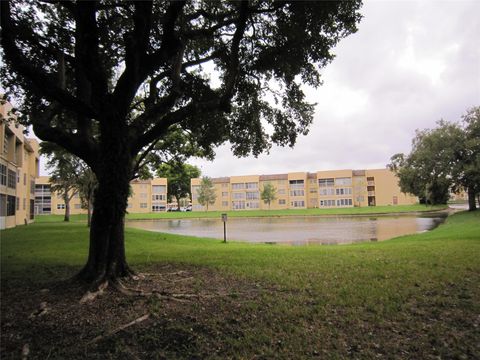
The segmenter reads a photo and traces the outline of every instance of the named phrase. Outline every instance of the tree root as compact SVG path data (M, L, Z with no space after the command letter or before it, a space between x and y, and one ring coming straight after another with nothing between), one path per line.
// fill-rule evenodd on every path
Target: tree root
M30 351L29 344L25 344L22 348L21 357L22 360L26 360L28 357L30 353Z
M191 300L175 297L163 295L157 292L156 297L161 300L174 301L182 303L187 303L191 302Z
M90 344L95 343L103 339L104 338L111 336L129 327L144 321L148 319L150 315L151 314L146 314L126 324L122 325L111 331L103 335L98 336L93 339L88 343Z
M83 304L94 301L98 296L102 295L105 290L108 286L109 283L107 279L98 285L98 286L95 291L90 291L90 290L85 293L80 300L80 304Z
M155 296L160 299L169 300L180 302L191 302L190 298L211 298L216 296L210 295L206 295L187 293L170 293L163 291L155 290L149 291L145 291L137 289L133 289L125 286L120 280L115 280L112 284L116 290L123 294L127 296L131 296L146 297Z
M39 317L45 315L48 311L47 302L41 302L38 309L30 314L29 318L34 318Z

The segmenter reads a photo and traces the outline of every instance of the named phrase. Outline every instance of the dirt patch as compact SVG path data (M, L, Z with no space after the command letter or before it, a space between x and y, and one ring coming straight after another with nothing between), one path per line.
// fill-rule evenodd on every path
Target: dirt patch
M87 288L78 284L57 282L40 285L2 281L1 306L1 359L273 359L348 358L369 359L375 358L418 359L456 358L461 359L480 358L480 316L477 311L477 299L468 288L453 284L437 293L424 292L404 303L394 312L380 312L387 304L380 304L375 309L358 305L345 306L326 299L326 295L308 288L296 290L234 277L209 268L184 265L163 265L149 268L144 279L124 283L126 287L153 294L149 296L127 296L111 288L91 303L79 304Z
M155 293L150 296L127 296L111 288L91 303L81 305L79 301L87 289L82 285L65 282L19 288L7 283L2 284L1 320L2 324L1 351L3 359L17 359L22 357L39 359L52 358L152 358L203 358L222 351L221 337L230 336L231 332L219 334L218 324L225 321L237 325L241 322L233 317L242 303L259 301L263 290L261 286L228 277L210 269L184 266L165 265L152 268L145 277L137 281L130 280L124 283L127 288ZM234 331L225 326L224 331Z

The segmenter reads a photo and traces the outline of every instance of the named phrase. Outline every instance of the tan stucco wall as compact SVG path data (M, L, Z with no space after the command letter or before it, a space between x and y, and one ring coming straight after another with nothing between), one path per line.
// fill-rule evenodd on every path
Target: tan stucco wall
M34 221L30 217L30 200L33 200L34 196L31 192L31 181L35 179L38 175L38 169L39 157L38 152L39 146L37 140L33 139L29 139L24 136L24 127L12 122L6 122L0 119L0 163L7 168L7 185L0 184L0 194L15 197L15 215L7 216L0 216L0 228L8 228ZM5 119L11 117L8 113L12 107L9 103L0 104L0 118ZM15 172L15 188L8 187L8 170ZM2 201L2 208L6 211L6 201ZM6 136L8 142L4 148Z
M359 170L343 169L341 170L333 170L319 171L315 173L297 172L275 175L262 175L234 176L229 178L213 179L217 196L215 204L209 206L209 211L221 210L219 211L233 210L231 202L235 200L234 193L245 193L247 189L233 189L231 184L238 183L257 182L260 195L266 183L271 183L276 189L276 200L271 203L270 209L282 209L299 208L303 208L299 206L303 200L304 208L329 207L359 207L368 206L369 186L373 186L374 191L369 191L377 206L386 205L393 205L395 197L398 205L415 204L418 198L410 195L401 193L396 175L387 169ZM328 187L327 193L322 193L322 189L319 185L319 179L333 179L333 185ZM297 190L304 190L303 197L301 191L294 195L293 186L289 182L293 180L304 180L303 188L298 184ZM191 179L192 195L195 191L195 187L200 185L201 178ZM194 194L192 204L194 210L206 210L199 205ZM268 209L268 205L260 200L259 209ZM230 179L222 188L220 182L225 179ZM228 191L228 197L222 196L222 192ZM250 210L248 207L241 210ZM374 180L368 181L372 176Z

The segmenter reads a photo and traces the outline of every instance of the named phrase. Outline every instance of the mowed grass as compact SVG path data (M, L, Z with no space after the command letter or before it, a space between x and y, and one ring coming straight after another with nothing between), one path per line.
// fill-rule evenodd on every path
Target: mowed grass
M215 334L218 347L224 349L226 358L310 358L316 356L327 358L372 358L377 357L400 358L480 358L480 211L458 213L448 218L445 224L430 232L402 237L383 242L336 246L288 246L236 243L224 244L217 240L154 233L133 229L125 230L128 262L139 271L150 271L161 264L212 269L216 273L250 284L263 290L258 297L234 305L219 305L218 310L227 321L218 320L213 313L209 318L217 320L203 320L202 326ZM85 261L88 249L87 230L84 224L39 223L1 232L1 280L19 285L23 283L46 283L73 275ZM200 333L194 336L196 347L165 354L167 358L188 358L210 353L201 348L211 346ZM140 343L152 341L152 334L134 337ZM115 339L114 346L125 343ZM206 357L216 358L213 353ZM226 326L229 330L223 335Z
M334 215L356 215L406 213L409 212L424 212L444 210L447 207L443 205L429 206L417 204L413 205L386 206L366 207L340 208L319 209L321 208L311 209L266 210L230 211L223 212L219 211L166 212L150 213L130 213L126 215L126 220L168 219L195 218L221 218L221 213L227 213L229 217L271 217L294 216L311 216ZM53 222L58 222L63 220L63 215L40 215L36 217L36 223ZM82 222L86 221L86 214L79 215L71 215L71 222Z

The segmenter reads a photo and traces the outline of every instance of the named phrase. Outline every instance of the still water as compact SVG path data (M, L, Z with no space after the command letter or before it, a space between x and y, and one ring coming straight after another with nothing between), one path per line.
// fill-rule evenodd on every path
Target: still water
M403 235L412 234L431 230L444 221L446 217L445 213L393 216L351 216L305 217L246 218L229 218L227 224L227 240L243 241L257 243L273 243L297 245L316 244L343 244L364 241L380 241ZM177 219L173 220L162 220L128 221L126 226L159 232L223 239L223 224L221 219Z

